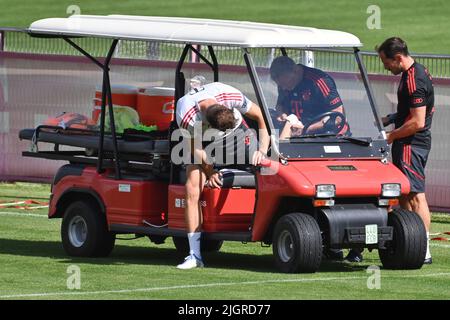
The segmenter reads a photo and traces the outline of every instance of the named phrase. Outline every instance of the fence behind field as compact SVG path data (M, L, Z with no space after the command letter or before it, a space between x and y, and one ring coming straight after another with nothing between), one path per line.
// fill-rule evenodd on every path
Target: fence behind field
M19 129L35 127L46 118L64 111L76 112L89 115L92 110L95 87L101 83L102 77L100 70L62 40L58 39L40 39L30 38L26 33L11 31L0 31L0 180L49 181L61 162L21 157L21 152L29 149L28 142L18 142ZM413 55L418 61L427 66L434 77L436 109L433 125L433 147L427 168L427 191L429 202L434 208L450 211L450 133L447 128L450 117L450 55ZM140 41L121 41L115 53L111 69L111 78L113 83L125 83L140 86L155 85L172 87L174 80L174 68L182 49L181 45ZM373 89L381 114L391 113L396 107L396 90L399 78L391 75L385 69L374 52L362 52L363 60L369 73ZM328 71L332 70L343 73L357 73L350 51L338 50L323 50L314 53L314 67ZM254 99L250 80L244 68L222 68L220 80L238 87ZM241 49L225 47L214 47L220 64L244 66ZM112 40L105 39L84 38L75 40L95 56L104 57ZM251 52L258 67L267 68L278 52L266 49L252 49ZM305 51L295 52L288 50L288 54L297 61L306 63L312 57ZM187 78L195 74L195 68L185 68L185 73ZM353 93L347 99L354 99L366 93L362 91ZM187 57L190 61L199 66L195 57ZM202 50L206 57L210 56L207 50ZM338 89L341 83L337 80ZM205 74L211 78L212 74Z
M61 39L51 39L33 38L24 32L0 31L1 35L0 49L6 52L29 53L36 54L82 56L81 54ZM183 45L178 44L162 43L147 41L138 41L120 40L114 56L118 58L126 58L142 60L153 60L178 61ZM426 66L435 78L450 78L450 55L424 54L411 54L416 60ZM352 71L347 67L354 65L349 63L345 50L324 50L315 54L315 67L326 70L328 66L338 66L342 69L336 71ZM81 38L74 41L86 49L94 56L105 57L108 51L112 40L101 38ZM242 56L242 50L238 48L222 47L215 47L219 62L234 65L245 65ZM362 57L369 74L390 74L384 68L375 52L362 52ZM268 67L276 53L272 50L264 49L253 49L252 54L257 65L263 67ZM298 59L302 59L303 54L301 50ZM205 49L205 55L209 56ZM291 55L293 51L287 51Z

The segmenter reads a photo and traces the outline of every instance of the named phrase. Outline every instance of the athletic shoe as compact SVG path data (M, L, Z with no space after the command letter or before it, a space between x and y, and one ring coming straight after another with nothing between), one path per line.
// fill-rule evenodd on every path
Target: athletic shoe
M187 256L182 264L180 264L176 267L179 269L188 270L186 269L200 268L204 267L204 264L202 260L197 258L195 255L191 254L192 255Z
M362 252L360 252L356 250L351 249L345 259L346 261L350 262L354 262L359 263L363 261L363 257L361 253Z
M428 264L428 265L432 264L432 258L431 257L426 259L425 259L423 264Z
M336 261L342 261L344 258L343 251L340 249L326 249L328 250L324 250L323 254L324 254L325 259Z

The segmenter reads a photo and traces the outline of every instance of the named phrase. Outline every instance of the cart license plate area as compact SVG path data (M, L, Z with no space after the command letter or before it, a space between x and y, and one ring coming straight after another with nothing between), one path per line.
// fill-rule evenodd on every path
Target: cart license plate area
M365 243L368 244L374 244L378 243L378 226L375 224L371 224L373 225L366 225L365 228Z

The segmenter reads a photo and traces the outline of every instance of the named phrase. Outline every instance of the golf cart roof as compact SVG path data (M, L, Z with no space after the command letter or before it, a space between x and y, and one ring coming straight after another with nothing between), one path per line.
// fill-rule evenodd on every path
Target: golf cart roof
M49 18L36 21L30 25L28 31L31 35L48 36L89 37L103 37L119 39L140 40L149 40L175 43L209 45L222 45L248 48L261 47L309 48L334 47L362 47L360 40L355 36L349 33L339 31L293 26L250 22L189 18L114 15L101 16L91 15L74 15L67 18Z

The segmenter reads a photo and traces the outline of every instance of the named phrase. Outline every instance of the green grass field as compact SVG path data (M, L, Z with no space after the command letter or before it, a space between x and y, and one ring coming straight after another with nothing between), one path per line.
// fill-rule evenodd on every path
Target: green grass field
M367 283L369 275L366 270L370 265L381 266L376 252L366 253L364 262L360 264L324 262L319 272L314 274L282 274L274 271L271 248L263 248L257 243L244 244L232 242L226 242L220 252L204 256L207 268L184 271L177 270L175 266L184 256L175 250L171 240L159 246L153 244L146 238L132 241L118 240L110 258L72 258L65 255L60 242L59 230L61 220L46 220L46 209L26 210L2 208L0 212L0 261L1 268L0 285L0 299L226 299L446 299L450 299L450 242L432 241L433 264L419 270L405 271L381 270L381 289L368 290ZM24 183L9 184L3 183L0 187L0 202L34 198L40 201L48 200L49 186ZM72 265L79 266L81 273L81 290L67 290L67 268ZM436 213L433 218L432 233L450 231L450 216Z
M27 27L31 22L41 18L52 17L68 17L67 8L71 5L78 5L81 10L81 14L122 14L168 16L178 16L255 21L306 26L322 28L336 29L353 33L359 37L364 44L364 50L371 50L386 38L395 35L402 37L407 41L412 52L419 53L449 53L450 43L450 37L446 36L446 32L450 27L450 21L447 16L450 11L450 2L443 0L431 0L426 2L418 0L401 0L397 1L379 0L375 2L367 0L337 1L330 0L312 1L285 0L281 1L267 0L252 0L248 1L234 0L215 1L201 0L177 0L153 1L139 0L103 1L81 0L77 1L67 0L24 0L11 5L5 0L0 0L2 11L0 18L0 26ZM371 13L367 13L368 6L374 4L379 5L381 12L381 29L368 30L366 23Z

